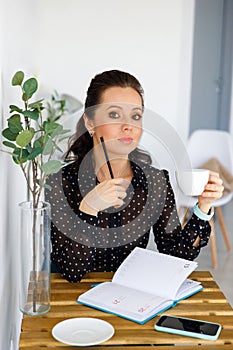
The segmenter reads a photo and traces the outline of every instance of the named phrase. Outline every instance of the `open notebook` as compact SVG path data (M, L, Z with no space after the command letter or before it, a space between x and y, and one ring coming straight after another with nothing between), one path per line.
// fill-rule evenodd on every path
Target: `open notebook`
M197 266L196 262L191 261L171 256L146 249L136 247L123 262L115 273L111 282L103 282L79 296L78 302L131 320L142 324L158 314L175 305L180 301L203 289L200 283L186 278Z

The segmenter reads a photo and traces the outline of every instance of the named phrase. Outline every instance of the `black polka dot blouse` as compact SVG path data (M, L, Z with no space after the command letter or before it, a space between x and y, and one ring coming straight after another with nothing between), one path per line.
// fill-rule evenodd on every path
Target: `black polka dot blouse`
M170 184L168 172L164 170L159 170L149 165L143 164L139 165L131 162L133 176L130 186L128 187L124 205L118 209L112 207L100 212L95 216L84 213L79 210L80 203L85 195L96 186L97 182L96 176L92 165L81 165L75 162L66 166L58 173L51 176L48 182L51 187L46 194L46 200L51 204L52 214L51 236L52 246L51 259L64 278L72 282L79 282L86 272L97 271L115 271L131 251L137 246L146 248L149 238L150 230L153 230L154 239L159 252L191 260L196 259L202 247L208 243L211 228L208 221L204 221L193 214L182 230L176 209L174 193ZM195 248L193 244L198 236L202 239L199 247Z

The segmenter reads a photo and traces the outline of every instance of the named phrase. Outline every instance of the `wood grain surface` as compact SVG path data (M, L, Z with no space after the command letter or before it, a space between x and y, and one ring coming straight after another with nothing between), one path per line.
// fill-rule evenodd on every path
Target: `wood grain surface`
M22 330L20 340L20 348L25 350L47 349L75 349L59 342L52 337L52 328L59 322L69 318L84 317L95 317L109 322L115 327L115 333L113 337L100 345L85 348L90 350L94 348L99 349L126 350L130 350L134 349L139 350L149 349L149 346L153 345L164 350L173 349L174 344L177 344L176 350L211 349L228 350L233 349L233 310L209 272L205 271L196 271L191 274L190 278L201 282L204 288L204 290L179 303L173 308L166 311L166 314L193 318L220 323L223 328L218 339L215 341L204 340L154 331L154 323L160 316L155 317L143 325L82 305L76 302L77 297L91 287L91 284L111 280L113 273L90 273L84 276L80 283L70 283L65 280L58 274L51 274L51 309L47 314L40 316L24 316L22 324Z

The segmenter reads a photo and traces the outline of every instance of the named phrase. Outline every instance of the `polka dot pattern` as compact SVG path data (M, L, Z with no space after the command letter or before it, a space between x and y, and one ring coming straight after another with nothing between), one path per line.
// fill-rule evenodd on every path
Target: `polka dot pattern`
M192 260L198 256L201 247L208 243L210 232L210 225L193 214L184 228L182 229L177 213L174 194L169 179L169 173L165 170L159 170L145 164L138 165L132 162L133 177L131 185L127 191L126 205L118 209L111 208L103 212L99 212L97 217L85 214L79 210L79 204L83 198L83 194L91 190L97 184L93 166L88 166L80 176L79 171L79 165L75 162L63 168L61 173L51 175L48 182L52 189L46 191L46 200L51 203L52 213L51 238L52 244L51 258L61 275L71 282L77 282L89 271L115 271L132 250L137 246L146 248L149 240L149 235L152 228L156 245L160 252ZM198 236L202 239L198 249L192 246Z

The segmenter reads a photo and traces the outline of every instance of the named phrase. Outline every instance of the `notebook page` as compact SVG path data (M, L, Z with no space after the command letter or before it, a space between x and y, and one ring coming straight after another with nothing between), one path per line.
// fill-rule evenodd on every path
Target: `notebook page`
M136 247L120 266L114 275L113 280L116 283L157 295L170 299L175 299L177 291L182 283L193 270L197 267L197 263L195 262L171 256L146 249Z
M99 307L107 311L113 312L117 314L122 315L133 318L139 320L149 317L146 315L159 311L166 306L171 304L171 301L168 301L163 298L127 287L120 285L115 284L111 282L105 282L93 288L81 295L78 299L78 301L87 303L88 305Z
M179 300L183 298L188 294L192 294L192 293L201 289L202 289L202 286L200 282L191 280L190 279L186 279L181 285L178 290L176 295L176 299Z

